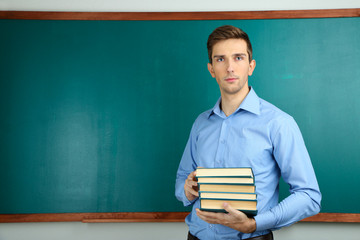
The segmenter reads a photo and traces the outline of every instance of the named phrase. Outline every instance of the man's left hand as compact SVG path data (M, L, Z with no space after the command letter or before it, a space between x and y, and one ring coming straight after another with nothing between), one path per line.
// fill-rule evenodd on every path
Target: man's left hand
M229 213L217 213L205 211L202 211L198 209L196 209L198 217L211 224L221 224L229 227L241 232L246 233L251 233L255 231L256 229L256 223L255 219L251 218L249 218L242 212L235 209L231 207L228 203L224 202L223 205L224 209Z

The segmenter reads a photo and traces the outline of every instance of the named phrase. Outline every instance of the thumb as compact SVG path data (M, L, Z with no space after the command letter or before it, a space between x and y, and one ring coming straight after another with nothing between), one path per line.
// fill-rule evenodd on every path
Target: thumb
M226 202L225 203L224 201L223 206L225 210L226 211L231 214L238 214L239 211L235 209L229 204Z
M223 205L224 208L229 214L238 218L248 218L245 213L244 213L241 211L234 208L229 204L226 202L224 202Z

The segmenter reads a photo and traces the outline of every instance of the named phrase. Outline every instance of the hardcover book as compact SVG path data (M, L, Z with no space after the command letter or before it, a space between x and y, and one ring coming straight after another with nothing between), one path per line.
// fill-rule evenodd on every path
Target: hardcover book
M252 169L244 167L242 168L197 168L196 177L198 182L199 190L200 208L201 210L217 212L225 212L223 205L225 201L230 204L234 208L240 210L249 216L253 216L257 214L257 196L255 192L255 181Z
M200 200L200 210L210 211L217 212L226 212L224 208L223 207L223 203L226 202L232 207L236 209L245 213L245 214L253 216L257 214L257 201L255 200L240 200L220 199L211 199L203 198L201 199Z
M255 185L251 185L235 184L205 184L207 183L199 184L198 182L199 190L200 191L220 192L234 192L251 193L255 193Z
M200 198L209 199L220 199L239 200L255 200L257 199L257 195L254 193L245 193L227 192L212 192L204 191L206 192L201 191L199 192Z
M252 178L254 177L253 173L252 168L247 168L243 167L245 168L197 168L196 172L196 176L199 177L239 177L239 178L243 177L248 178Z
M233 177L197 177L198 183L208 183L227 184L254 184L254 178L249 178L239 177L241 178Z

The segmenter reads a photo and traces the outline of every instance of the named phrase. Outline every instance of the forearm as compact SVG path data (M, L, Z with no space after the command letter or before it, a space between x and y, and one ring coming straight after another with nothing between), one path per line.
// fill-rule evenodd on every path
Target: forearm
M176 180L175 189L175 195L178 200L182 202L183 202L184 206L188 206L192 204L196 199L192 201L189 201L185 194L184 187L186 178L180 177L178 176Z
M176 181L175 188L175 195L178 200L183 202L184 206L188 206L192 204L196 199L192 199L191 201L186 197L184 187L189 174L196 170L196 164L193 156L195 155L195 151L196 147L195 146L194 134L195 122L191 131L189 139L187 143L181 160L177 171Z
M252 233L256 231L256 222L254 218L248 218L247 222L245 224L243 223L238 223L225 225L227 226L234 229L244 233Z
M228 203L224 203L223 206L224 208L227 213L218 213L203 211L196 209L198 217L200 218L208 223L213 224L220 224L231 228L243 233L251 233L255 231L256 229L256 223L254 219L252 218L248 218L244 213L233 208Z
M265 212L259 214L255 217L257 229L255 230L260 231L270 229L278 229L292 224L300 220L316 214L320 211L320 203L319 199L321 199L320 192L315 191L311 192L312 198L309 194L309 192L299 191L294 192L276 206Z
M321 195L313 167L299 128L293 118L288 118L278 125L279 129L273 140L274 152L273 150L274 157L281 172L281 176L290 187L290 195L281 202L267 211L261 212L255 218L257 225L257 230L276 229L290 225L304 218L317 214L320 210Z

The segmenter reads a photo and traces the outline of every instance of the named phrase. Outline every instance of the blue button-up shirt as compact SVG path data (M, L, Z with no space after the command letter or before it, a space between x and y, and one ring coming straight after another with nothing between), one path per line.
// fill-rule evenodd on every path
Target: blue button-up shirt
M270 230L275 230L318 213L320 209L321 194L311 162L299 128L293 118L273 105L258 97L252 88L239 107L233 114L227 117L220 108L221 97L212 109L200 114L193 125L189 138L178 169L176 183L176 197L187 206L193 204L192 212L185 218L191 233L201 239L244 239L266 234ZM225 226L215 224L209 224L199 218L196 214L195 208L199 208L199 199L190 202L186 197L184 191L184 184L188 174L195 170L198 166L211 168L216 167L252 167L254 173L258 203L258 214L255 218L257 229L253 234L245 234ZM279 188L279 179L281 175L290 187L290 195L278 204Z

